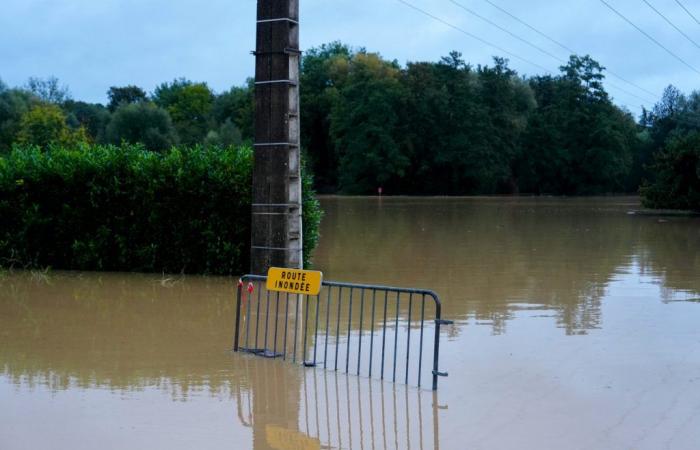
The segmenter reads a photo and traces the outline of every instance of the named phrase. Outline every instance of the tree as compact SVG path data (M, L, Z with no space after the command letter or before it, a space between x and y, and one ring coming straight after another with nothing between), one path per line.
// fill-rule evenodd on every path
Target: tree
M104 143L106 138L105 134L107 125L110 119L110 114L107 108L100 104L94 104L78 101L68 100L63 104L63 108L67 115L67 122L74 130L83 126L94 142Z
M477 72L479 83L478 95L481 127L474 138L474 146L477 151L470 154L469 158L472 162L473 175L477 182L478 191L484 193L519 193L519 166L523 156L523 136L527 128L529 118L536 105L533 92L529 85L508 67L508 61L501 58L494 58L494 67L479 67Z
M213 130L209 131L204 141L205 144L209 145L213 145L221 147L227 147L241 145L243 141L241 132L231 119L227 119L218 129L217 131Z
M560 70L563 74L562 79L576 86L580 91L581 100L598 101L604 101L609 98L603 86L604 74L605 68L588 55L582 57L577 55L571 55L569 61L566 65L560 67Z
M254 87L254 80L250 78L245 86L237 87L233 87L228 91L216 96L213 103L211 114L213 121L216 125L223 126L230 120L240 132L242 140L252 141L254 129L254 110L255 106Z
M675 134L662 151L657 154L653 167L656 177L655 181L642 187L641 192L645 206L653 208L668 208L700 211L700 132L695 131L683 134Z
M129 86L118 87L112 86L107 93L109 100L108 108L110 112L114 112L119 106L126 104L130 104L139 102L143 102L147 100L147 95L145 91L138 86L128 85Z
M632 165L632 151L636 141L637 129L630 114L613 105L602 84L603 68L589 57L572 56L568 64L561 68L562 73L559 77L544 76L531 78L530 84L535 93L538 107L530 119L525 141L525 156L522 169L524 175L523 190L539 193L577 195L624 191Z
M300 89L301 104L301 132L302 146L305 150L308 158L308 163L315 175L314 179L317 187L323 191L336 191L338 186L338 172L339 158L330 134L331 120L331 113L338 96L338 90L342 87L344 76L347 72L347 67L355 52L349 47L339 42L333 42L308 50L303 56Z
M470 166L479 162L470 158L469 154L474 148L474 133L479 127L479 123L484 117L480 114L477 95L478 85L478 76L462 59L458 52L452 52L448 57L444 57L439 63L425 62L409 63L402 80L408 94L408 103L406 111L408 144L405 151L411 160L410 180L403 189L410 193L449 194L463 194L476 190L476 183L471 174Z
M167 111L149 102L141 102L120 106L112 116L106 130L107 141L114 144L119 144L123 142L134 144L142 142L150 151L162 151L168 149L177 143L177 136L170 117Z
M685 132L700 129L700 93L694 91L690 96L686 96L672 84L665 88L661 99L646 117L646 125L651 129L650 134L656 148L661 150L666 144L668 139L677 131Z
M206 83L194 83L185 79L179 79L169 83L164 83L156 88L153 97L155 103L169 112L181 142L187 145L191 145L202 142L207 133L209 127L214 96Z
M26 91L17 89L8 89L0 92L0 153L8 152L11 149L12 143L16 141L22 118L39 100L32 94Z
M44 102L55 104L60 104L71 98L69 90L66 85L60 85L58 78L52 76L45 79L34 77L30 77L26 85L26 89L35 95Z
M58 106L51 104L40 104L33 107L22 117L17 138L17 142L46 148L52 144L59 144L67 146L74 146L83 143L87 143L87 136L83 128L74 131L69 128L66 123L66 117L62 111Z
M339 172L340 189L344 192L358 194L375 192L378 186L390 188L399 183L406 173L410 160L402 151L401 146L403 121L401 115L404 108L405 95L400 80L400 69L397 63L384 61L378 54L366 53L358 53L351 60L347 68L347 78L332 111L331 134L340 157Z

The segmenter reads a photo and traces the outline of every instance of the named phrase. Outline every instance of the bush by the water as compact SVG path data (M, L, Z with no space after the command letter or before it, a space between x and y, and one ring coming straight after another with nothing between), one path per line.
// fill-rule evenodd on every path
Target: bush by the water
M34 146L17 146L7 155L0 157L0 266L29 267L51 267L59 269L240 274L248 270L249 262L252 149L245 147L207 147L175 148L163 153L150 152L140 145L80 146L74 148L54 147L44 150ZM304 249L307 258L317 242L321 208L308 188L304 200ZM305 175L305 187L312 185L309 176Z
M645 206L652 208L662 208L692 210L700 212L700 132L691 132L686 134L679 134L670 138L665 148L657 155L653 168L656 173L656 178L654 182L641 188L641 192Z

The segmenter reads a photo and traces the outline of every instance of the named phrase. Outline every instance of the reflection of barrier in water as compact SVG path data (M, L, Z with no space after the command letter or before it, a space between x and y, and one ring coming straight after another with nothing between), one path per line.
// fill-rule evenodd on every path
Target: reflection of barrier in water
M441 305L438 296L432 291L381 286L341 283L324 281L322 291L316 296L293 295L265 290L266 277L247 275L239 282L234 337L234 350L272 358L280 358L304 365L349 373L420 386L426 376L432 377L432 389L436 390L438 377L448 375L439 371L440 326L453 323L441 318ZM432 350L432 368L423 364L424 354L429 355Z
M437 393L419 390L406 386L389 385L372 379L342 376L328 371L307 371L285 370L284 365L271 363L269 368L244 362L250 383L248 388L239 385L236 390L237 415L240 423L253 430L253 446L256 450L267 449L285 450L298 449L308 450L325 448L350 449L439 449L439 411ZM278 372L283 372L286 376L280 377Z

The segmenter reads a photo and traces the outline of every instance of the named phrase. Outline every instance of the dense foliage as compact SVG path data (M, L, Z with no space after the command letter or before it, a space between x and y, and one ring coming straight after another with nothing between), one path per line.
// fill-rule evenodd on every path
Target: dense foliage
M302 117L307 125L302 136L322 190L362 194L374 192L380 186L387 193L414 194L478 194L513 193L586 194L633 191L639 187L628 182L636 149L638 128L632 116L614 105L602 86L603 68L589 57L573 56L558 76L522 77L509 68L507 60L495 58L493 66L470 67L456 51L436 63L426 62L410 63L404 68L377 55L336 43L311 50L305 54L302 76Z
M16 147L0 160L0 258L0 266L43 267L74 269L239 274L248 271L249 255L252 152L248 147L175 147L160 153L148 151L142 145L50 147L44 149L30 145ZM308 189L304 199L305 249L308 255L317 242L320 210L312 192ZM306 174L304 180L306 187L313 183Z
M665 90L662 100L649 112L645 111L641 121L645 126L643 137L646 143L646 151L639 153L643 163L649 167L653 176L648 177L641 190L645 205L654 208L668 208L700 211L700 92L696 91L687 97L671 86Z
M471 66L456 51L436 62L411 62L404 66L376 54L336 42L308 50L303 56L301 76L301 143L319 191L327 193L371 194L381 187L384 193L424 195L517 194L589 195L640 191L647 196L654 192L675 192L672 183L680 183L678 172L661 170L675 141L700 129L700 92L686 96L670 86L657 105L637 118L615 104L604 88L605 69L588 56L572 56L556 75L524 76L515 72L504 58L495 58L491 66ZM151 94L137 86L110 87L107 106L71 100L68 90L54 79L31 79L24 88L10 88L0 83L0 153L8 152L14 142L25 142L45 147L52 145L143 143L151 151L166 151L173 145L235 146L252 143L255 101L253 81L220 93L213 92L206 83L180 79L158 85ZM646 203L660 208L689 203L657 195Z
M646 206L654 208L668 208L700 211L700 132L695 131L688 134L681 134L672 136L663 150L656 157L653 167L656 174L655 181L643 187L642 192Z

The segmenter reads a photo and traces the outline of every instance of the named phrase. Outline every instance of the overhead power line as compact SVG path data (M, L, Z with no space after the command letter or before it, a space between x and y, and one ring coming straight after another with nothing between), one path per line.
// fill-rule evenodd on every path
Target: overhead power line
M612 87L617 90L646 103L650 102L650 100L646 99L619 86L608 81L606 81L606 84Z
M648 0L641 0L658 15L661 17L670 25L682 35L697 48L700 49L700 45L689 36L677 26L669 19L652 5Z
M605 0L600 0L604 5L625 21L654 43L676 59L683 64L689 68L693 71L700 75L700 70L691 65L682 58L662 44L641 28L613 7Z
M522 19L516 16L504 8L495 3L490 0L482 0L538 34L566 51L571 55L580 53L557 40L533 26ZM606 67L606 72L613 77L651 96L652 98L657 99L658 95L629 80L617 73ZM650 101L648 98L644 101ZM641 99L637 95L634 96Z
M700 20L697 19L687 8L684 4L679 1L681 0L675 0L678 5L699 25L700 25Z
M484 1L505 14L509 16L518 22L550 41L565 50L570 54L577 54L577 52L553 38L547 35L536 28L532 26L523 20L517 17L503 8L489 0L484 0Z
M518 40L524 43L546 55L564 64L567 62L561 58L523 38L519 36L505 28L488 19L474 11L462 4L454 0L449 0L449 1L465 11L470 14L476 17L498 29L508 34Z
M401 3L419 12L424 15L468 36L476 40L510 56L517 59L537 67L548 73L553 73L550 70L528 59L511 52L497 45L483 39L478 36L467 31L439 17L404 0L397 0Z
M511 56L541 69L552 75L552 71L532 61L515 54L497 45L491 43L473 34L468 32L462 28L455 25L405 0L398 0L399 2L424 15L447 26L483 43ZM607 84L625 94L635 98L644 102L654 102L657 100L649 100L641 97L609 82Z

